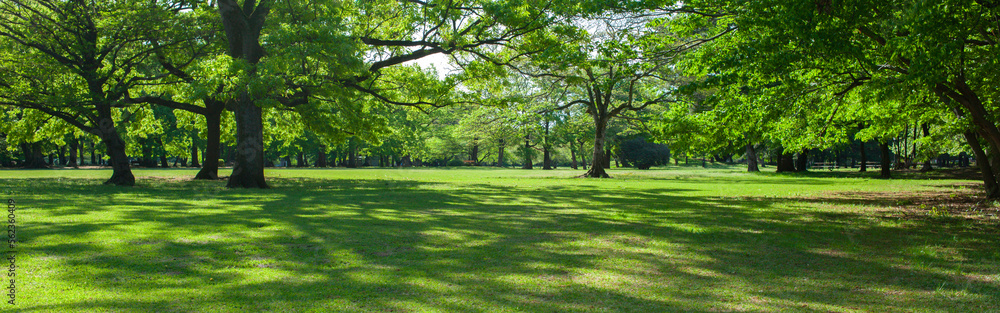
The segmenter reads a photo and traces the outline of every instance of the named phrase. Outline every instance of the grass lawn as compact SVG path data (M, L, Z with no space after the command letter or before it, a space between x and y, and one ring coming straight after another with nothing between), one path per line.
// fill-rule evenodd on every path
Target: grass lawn
M947 179L938 174L907 173L905 179L883 180L850 172L820 171L805 174L743 173L741 168L670 168L645 171L611 170L612 180L572 178L584 171L491 169L334 169L268 170L270 190L227 190L224 181L190 181L196 170L134 170L139 184L131 189L99 185L111 172L107 170L0 170L0 192L17 202L16 306L0 305L3 312L331 312L743 312L782 311L847 312L1000 312L1000 223L996 203L981 203L977 181Z

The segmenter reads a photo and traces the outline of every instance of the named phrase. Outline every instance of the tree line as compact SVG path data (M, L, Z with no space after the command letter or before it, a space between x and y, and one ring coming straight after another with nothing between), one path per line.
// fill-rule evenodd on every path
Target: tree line
M2 133L8 150L20 150L29 164L53 149L72 151L100 149L114 171L107 184L134 185L129 155L145 161L172 155L175 162L205 160L196 178L218 179L219 158L233 163L228 187L265 188L264 166L307 163L358 166L359 161L371 164L512 164L552 166L554 157L589 168L584 177L609 177L604 170L612 160L642 167L665 164L669 159L638 161L635 151L718 160L744 159L750 171L769 160L781 171L800 170L810 162L855 163L864 170L876 158L883 176L891 176L890 168L929 167L930 161L964 154L975 159L989 198L1000 198L1000 131L997 127L997 74L998 3L991 0L940 1L680 1L282 1L278 0L162 1L17 0L0 3L0 103L4 108ZM444 55L453 68L441 72L420 65L420 59Z

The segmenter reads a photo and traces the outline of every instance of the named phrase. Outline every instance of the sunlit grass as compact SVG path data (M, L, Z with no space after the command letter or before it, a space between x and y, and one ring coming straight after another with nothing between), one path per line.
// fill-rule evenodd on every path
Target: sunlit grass
M899 211L921 193L971 193L947 186L971 182L908 174L907 179L879 180L874 173L748 174L737 168L671 168L646 171L611 170L611 180L579 179L575 170L421 169L305 169L267 170L272 190L228 190L222 181L191 181L194 170L136 170L137 187L125 188L99 185L111 172L104 170L1 170L0 191L18 202L17 311L242 312L250 311L493 312L831 311L835 312L900 311L980 312L1000 310L1000 222L994 214L972 220L926 210ZM876 201L864 199L869 194L884 196Z

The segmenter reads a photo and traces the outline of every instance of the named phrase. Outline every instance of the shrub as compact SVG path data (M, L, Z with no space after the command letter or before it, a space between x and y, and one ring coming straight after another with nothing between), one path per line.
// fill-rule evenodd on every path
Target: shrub
M634 165L639 169L648 169L653 166L663 165L669 163L670 154L670 150L668 146L664 144L658 144L647 141L645 137L640 136L633 139L622 141L619 147L622 159L625 163Z

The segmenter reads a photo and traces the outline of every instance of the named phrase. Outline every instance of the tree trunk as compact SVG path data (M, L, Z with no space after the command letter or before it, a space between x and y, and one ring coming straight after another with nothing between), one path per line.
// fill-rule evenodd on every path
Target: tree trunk
M865 141L861 141L860 144L861 149L860 150L860 168L859 172L866 172L867 170L867 162L866 149L866 145Z
M227 184L227 188L268 188L264 175L263 140L263 131L262 108L256 105L247 91L243 91L237 100L235 113L237 128L237 147L235 155L233 171ZM205 163L217 163L217 160L206 159Z
M1000 148L988 145L987 145L986 149L990 152L986 154L986 158L984 162L989 162L991 169L996 169L1000 169ZM1000 182L1000 175L994 170L994 174L996 179ZM980 132L980 136L982 136L982 132ZM979 159L977 157L977 164Z
M233 171L227 184L228 188L268 188L264 175L263 134L262 108L256 104L250 90L244 89L237 92L234 111L237 129L236 139L237 139ZM235 59L244 59L250 67L245 73L250 77L256 77L256 66L265 52L260 44L260 35L266 18L270 10L269 2L263 1L259 2L248 0L241 6L234 0L221 0L217 2L227 40L229 56ZM215 159L208 162L217 162Z
M907 142L909 131L909 127L905 127L901 138L897 136L895 142L896 150L894 154L895 158L894 166L896 170L901 170L906 168L908 162L906 150L907 146Z
M607 123L607 119L603 119L595 116L595 126L596 126L593 156L591 160L591 167L582 177L601 178L611 178L606 172L604 167L609 164L609 163L605 154L605 138Z
M170 166L168 160L168 156L167 158L166 152L162 152L159 157L160 161L160 167L163 168L169 168Z
M998 184L996 168L986 161L987 156L980 143L975 133L971 131L968 131L963 134L972 149L977 160L977 164L980 168L986 194L988 199L995 200L1000 198L1000 184Z
M604 168L606 169L610 169L611 167L611 162L612 156L611 149L606 147L605 146L604 161Z
M760 170L758 164L757 154L753 144L747 144L746 149L747 171L750 172L759 172Z
M906 137L905 132L903 138L896 137L894 141L895 151L890 150L894 158L893 163L894 169L900 170L905 168L905 157Z
M95 144L95 142L91 141L89 143L90 150L91 164L92 165L99 165L97 162Z
M58 152L59 164L62 166L66 166L68 162L67 158L66 157L66 146L64 145L65 146L60 146L58 150L56 151Z
M795 171L800 172L804 172L808 170L809 149L803 149L799 154L795 164Z
M320 145L317 152L317 156L316 167L327 167L326 145Z
M357 148L355 143L355 139L353 137L348 140L348 156L347 154L348 159L346 163L346 167L351 168L358 168L357 159Z
M547 146L543 146L543 170L552 170L552 161L551 157L550 148Z
M950 86L945 83L938 83L934 85L934 90L943 100L948 99L956 101L969 112L968 117L970 117L972 124L978 128L977 133L984 137L989 147L1000 149L1000 130L990 116L983 103L976 92L966 84L964 77L959 77Z
M921 172L925 172L932 171L933 169L931 162L931 158L929 158L924 161L921 169L920 170ZM929 126L926 122L921 125L923 133L923 137L930 137Z
M78 149L78 165L83 166L81 165L85 165L84 154L85 156L85 144L79 139L77 139Z
M478 142L478 138L475 138L473 142L474 142L471 150L470 157L470 158L473 162L473 166L478 166L479 148Z
M77 153L79 149L79 143L77 138L70 138L69 147L70 145L69 154L69 161L67 166L74 168L78 168L79 166L78 162Z
M142 147L141 152L142 152L142 156L139 161L140 166L145 167L155 167L155 162L152 161L152 149L147 140L142 143Z
M533 161L531 156L530 135L526 136L525 135L525 139L523 153L524 153L523 158L523 162L522 169L533 169Z
M155 140L161 150L159 155L160 167L165 168L169 168L168 158L166 154L166 149L163 144L162 139L161 137L157 137Z
M220 164L229 164L235 162L235 157L237 152L236 150L236 146L220 146L220 157L223 162ZM263 156L263 149L261 152ZM203 161L204 163L204 158Z
M549 145L550 139L549 133L550 127L550 123L546 120L544 130L545 130L542 147L543 149L543 170L552 170L551 150Z
M499 149L498 147L498 153L497 166L500 167L504 167L505 142L502 138L498 140Z
M200 167L199 160L199 151L197 147L194 143L192 143L191 150L191 161L192 159L191 166L194 167ZM198 179L197 177L194 179Z
M917 154L916 152L917 144L916 142L918 138L917 137L918 127L915 123L913 130L913 136L911 142L911 147L910 152L908 158L908 168L916 168L916 164L917 162L916 158Z
M47 164L41 151L41 143L39 142L28 144L21 144L21 148L25 159L23 164L23 168L28 169L37 169L50 168Z
M116 130L112 119L110 106L102 106L98 108L99 113L98 122L99 127L98 131L106 147L113 171L112 176L103 184L111 184L121 186L134 186L135 182L135 178L131 171L128 157L125 151L125 143L121 138Z
M214 103L207 114L205 114L206 122L206 146L204 155L205 159L194 179L201 180L215 180L219 179L218 172L221 149L220 145L222 104L220 103ZM192 166L197 167L199 166L197 162L198 158L196 146L192 146L192 160L194 160Z
M888 139L883 143L880 142L881 162L881 178L887 179L891 178L891 163L892 153L889 147L889 141Z
M786 152L782 153L778 162L776 172L795 172L794 155L791 153Z
M571 160L571 168L575 170L578 169L578 164L577 160L575 147L573 145L571 140L570 144Z

